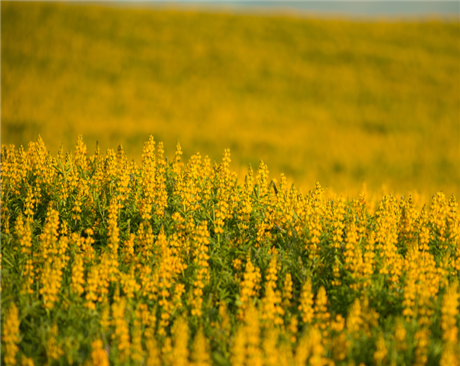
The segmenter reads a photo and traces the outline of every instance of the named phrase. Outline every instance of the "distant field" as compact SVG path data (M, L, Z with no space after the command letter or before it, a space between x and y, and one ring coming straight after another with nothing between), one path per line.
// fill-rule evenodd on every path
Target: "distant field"
M460 85L460 22L448 21L375 22L308 19L283 16L267 16L200 13L191 11L123 9L106 6L48 3L1 3L1 63L2 143L26 144L40 134L54 155L62 143L66 149L72 149L81 133L91 150L96 139L104 149L122 143L128 156L138 157L150 133L159 141L164 141L168 157L172 158L178 140L186 158L198 151L220 162L224 147L231 148L234 169L249 163L256 167L261 157L274 175L283 172L290 178L312 187L316 180L337 190L358 189L363 181L378 189L383 183L400 192L412 187L430 195L441 189L448 193L460 194Z

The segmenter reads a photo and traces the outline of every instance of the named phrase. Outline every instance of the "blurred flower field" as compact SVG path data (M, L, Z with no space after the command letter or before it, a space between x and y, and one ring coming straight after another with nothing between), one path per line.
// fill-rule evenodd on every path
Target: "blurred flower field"
M218 162L223 148L230 148L234 156L232 167L243 180L248 161L256 167L262 158L277 176L281 173L306 189L319 180L323 186L357 195L364 180L374 193L385 184L390 192L404 193L415 189L428 196L437 191L460 194L460 131L458 122L460 114L460 30L458 20L384 20L354 20L273 15L215 13L197 10L147 9L103 5L26 2L1 2L1 62L2 144L26 145L40 134L54 156L63 143L64 151L70 150L81 133L93 150L96 139L103 150L122 144L127 154L136 159L140 157L144 141L152 134L172 153L179 141L188 159L198 151Z
M339 365L459 365L459 329L460 223L456 198L439 192L423 205L410 196L399 198L387 195L373 201L364 191L352 199L328 195L318 182L306 193L288 184L283 174L275 182L262 160L257 168L249 167L243 181L230 169L231 155L227 148L218 164L197 153L185 161L179 144L171 161L165 158L164 144L151 138L144 144L139 165L122 148L90 152L80 136L73 151L50 154L41 138L28 144L27 148L1 145L1 245L2 365Z

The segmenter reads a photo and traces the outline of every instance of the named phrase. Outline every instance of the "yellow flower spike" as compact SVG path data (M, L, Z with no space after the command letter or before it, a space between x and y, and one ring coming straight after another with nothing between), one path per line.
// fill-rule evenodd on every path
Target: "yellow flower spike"
M261 204L267 203L269 199L267 195L268 191L269 171L267 166L261 159L259 166L257 175L256 179L256 183L258 187L259 191L259 200Z
M291 301L293 297L293 286L292 275L289 273L287 273L283 284L282 301L282 305L283 309L288 309L291 305Z
M334 201L332 223L333 230L332 235L332 240L331 247L337 250L341 249L342 246L344 230L345 226L344 222L345 208L345 202L343 198L339 197L340 198Z
M446 236L450 243L458 247L460 231L460 221L458 215L458 204L454 195L453 194L449 200L448 206L448 210L446 216Z
M446 242L445 244L447 231L446 221L448 209L448 203L445 196L443 192L439 192L433 196L430 208L429 219L430 224L431 224L438 236L438 241L441 242L441 249L447 249Z
M310 338L310 333L305 334L307 335L302 336L299 341L295 351L294 361L294 365L297 366L304 366L306 363L311 354L311 350L312 346Z
M17 219L15 225L15 234L18 239L20 252L26 256L26 262L24 268L24 280L21 292L28 295L34 292L30 287L34 282L34 271L32 247L32 234L29 221L24 222L22 214L20 214Z
M121 277L118 268L118 262L113 259L113 255L107 251L103 253L100 262L97 266L98 270L98 277L96 278L97 288L98 302L103 302L107 297L109 293L109 288L111 281L118 285Z
M298 325L299 324L298 320L296 316L292 316L288 325L287 328L290 334L290 340L293 344L297 341Z
M263 309L261 316L261 318L265 321L264 326L269 327L273 325L279 325L283 324L283 320L284 310L281 305L281 300L282 300L280 292L276 290L277 272L277 253L272 254L268 269L267 270L265 289L265 296L262 301L262 305Z
M84 291L84 274L83 259L83 255L79 254L77 254L72 270L72 277L71 288L73 292L74 293L78 296L80 296Z
M95 251L92 244L95 242L92 236L94 233L92 229L89 228L84 230L87 235L88 236L85 238L81 238L77 235L74 241L74 237L72 234L72 240L78 245L76 246L80 246L84 256L84 261L85 263L92 262L95 258Z
M335 257L333 268L333 272L334 280L331 281L332 286L339 286L343 283L339 280L341 276L340 271L340 260L337 258L339 257Z
M327 364L327 360L324 356L325 350L323 344L324 340L322 338L321 331L315 327L311 327L309 334L309 341L311 345L311 356L309 362L311 366L324 366Z
M374 359L376 366L379 366L385 363L386 356L387 354L387 350L385 342L385 340L382 334L379 334L376 344L376 350L374 353Z
M179 176L182 170L183 166L183 164L181 158L183 154L179 141L176 145L176 149L175 156L173 163L173 170L177 177L178 176Z
M441 360L441 365L444 366L450 365L455 366L459 365L460 351L458 347L458 328L456 324L456 318L458 314L459 299L460 295L458 291L458 282L453 282L448 288L444 296L441 311L442 314L441 319L441 325L443 332L443 350Z
M189 365L188 359L189 355L188 346L189 335L189 331L187 322L185 318L181 317L175 321L172 330L173 345L172 352L172 359L175 366L185 366Z
M52 264L48 262L46 263L40 279L41 287L39 292L43 297L43 306L47 309L53 309L59 293L61 285L62 275L62 267L59 259Z
M240 324L235 333L232 344L231 349L231 354L230 359L232 366L244 366L246 358L246 348L247 340L245 328L243 324Z
M239 209L238 210L238 224L240 228L244 230L249 228L250 217L253 207L251 195L253 191L254 187L254 180L252 168L253 167L249 166L249 170L247 175L245 176L245 180L243 192L242 196L240 197L240 201L238 205Z
M95 303L97 301L98 297L98 288L99 268L96 266L92 266L88 273L87 277L86 288L86 293L85 297L87 301L86 301L85 305L88 309L92 309L94 310L96 306Z
M322 285L318 292L317 297L315 301L314 312L314 317L316 326L320 329L324 338L328 338L328 330L330 323L330 314L327 307L328 301L326 291Z
M193 344L193 351L191 357L192 361L191 366L212 366L212 361L210 355L210 346L207 338L206 338L202 328L200 327L195 337Z
M32 358L29 358L25 356L22 356L20 365L23 366L34 366L34 362Z
M166 338L163 343L161 350L161 359L162 363L160 364L167 366L173 366L174 364L173 353L172 355L173 350L171 337L166 337ZM160 333L161 337L162 336L166 335Z
M10 217L8 213L8 208L3 201L4 200L0 200L0 222L1 232L8 234L10 233Z
M164 213L167 206L167 202L168 198L165 184L166 180L165 176L166 170L166 162L164 158L164 153L163 144L161 141L158 146L157 155L157 166L155 180L155 197L154 201L156 206L155 215L162 217L164 216Z
M361 318L363 322L362 330L368 337L372 336L371 330L377 328L379 323L378 324L379 315L373 308L369 306L369 299L366 294L360 298L361 308Z
M332 346L333 356L334 360L339 362L344 360L348 354L349 348L350 343L345 332L342 332L333 337Z
M425 207L423 207L419 217L417 225L418 227L419 234L418 238L419 244L419 249L422 251L428 251L429 249L429 244L431 236L431 232L429 227L428 224L428 215L426 211Z
M245 311L248 305L252 298L255 294L255 288L257 280L257 276L255 268L251 261L250 254L248 254L245 271L243 276L243 280L240 284L240 305L239 303L240 310L238 315L239 319L243 319Z
M107 333L112 322L111 323L110 314L110 307L109 305L106 301L103 305L100 315L100 322L101 330L103 333Z
M312 287L310 278L307 278L302 287L300 298L300 304L298 308L301 312L302 320L305 324L311 324L314 318L313 302L313 298Z
M260 346L260 334L259 311L251 303L246 312L245 317L245 328L247 344L246 362L245 363L246 365L259 366L263 366L263 357L262 352Z
M21 163L20 152L16 150L14 145L2 145L1 149L1 153L0 176L1 174L0 184L1 192L7 192L9 189L13 195L20 196L20 184L22 180L22 175L28 171L27 166L23 166ZM7 194L2 194L0 205L1 232L7 234L10 232L10 217L7 202Z
M361 305L359 299L355 299L355 300L351 306L351 308L348 315L346 323L346 327L349 334L354 338L359 338L359 333L363 322L361 316Z
M191 315L199 317L202 315L202 301L203 289L207 282L208 268L209 266L208 261L209 257L208 253L209 235L207 228L207 221L202 221L195 231L194 240L196 242L195 257L194 261L197 265L196 278L194 284Z
M118 217L119 203L117 198L113 197L110 201L107 224L108 226L108 236L109 238L108 243L108 247L113 257L117 257L119 255L117 254L119 243L119 238Z
M142 255L140 261L149 262L154 250L154 238L152 228L148 222L141 222L138 230L137 237L138 245Z
M128 198L129 193L133 190L130 189L130 184L134 179L133 169L134 161L130 166L124 153L123 146L119 144L116 159L116 168L117 174L116 189L116 193L120 201L120 208L125 203Z
M20 334L19 329L20 323L18 317L18 310L14 302L8 309L4 323L2 326L2 337L1 341L5 348L5 352L3 356L4 361L6 366L15 365L17 364L16 356L19 349L18 346L20 339Z
M92 365L97 366L109 366L109 362L107 353L105 349L104 350L104 345L102 340L99 339L94 341L91 344L92 350L91 355Z
M128 362L131 352L131 344L129 332L128 324L125 317L126 305L126 301L124 296L117 301L112 304L112 324L114 328L114 332L112 335L112 339L116 342L118 353L118 357L121 363Z
M360 276L360 265L362 265L362 258L361 253L358 246L358 237L357 230L354 217L346 228L345 251L344 255L345 259L345 269L351 272L354 279L358 280ZM356 288L356 284L352 284L352 288Z
M129 237L126 241L123 242L122 249L123 259L126 265L137 260L137 257L134 256L134 242L136 237L135 234L131 233Z
M56 339L58 335L58 329L59 331L57 324L54 324L48 334L47 344L46 347L46 351L48 359L54 360L56 361L60 359L60 358L64 353L64 352L58 343Z
M15 233L19 243L21 253L23 253L27 255L31 255L32 239L31 235L32 235L30 228L30 224L26 221L24 222L22 214L19 214L16 220L15 227Z
M39 238L40 243L39 248L39 259L41 263L52 262L54 258L58 252L57 244L58 240L59 216L58 212L56 211L50 206L47 211L45 227L42 233Z
M268 329L267 330L262 343L262 347L264 354L264 366L279 366L279 360L280 356L278 348L278 341L279 333L278 329L273 327Z
M406 350L407 349L406 336L407 332L404 326L402 318L398 318L396 322L396 324L394 336L396 349L398 352L402 352Z
M151 300L156 300L158 297L158 272L153 273L152 268L148 265L141 265L140 270L141 294Z
M362 282L363 287L368 287L372 286L372 276L374 272L376 266L375 259L375 231L370 231L367 236L365 245L364 246L364 251L363 262L361 268L361 273L363 284Z
M143 331L142 326L142 322L137 313L133 323L132 334L131 358L134 362L141 363L143 362L145 353L142 346Z
M460 352L458 346L450 343L445 345L441 358L440 362L440 366L456 366L460 365Z
M77 141L74 152L74 162L76 167L80 167L81 169L85 170L89 169L88 168L87 154L88 156L86 144L84 144L82 135L79 135Z
M146 342L145 340L147 354L146 361L146 366L160 366L163 364L162 363L160 359L160 351L156 340L153 336L153 331L149 331L151 332L146 332Z
M399 235L400 239L404 240L410 243L415 239L416 235L416 228L417 212L414 205L413 199L411 193L407 200L401 200L400 205L400 210L401 212L399 224Z
M375 216L377 225L376 236L377 250L379 250L382 261L382 266L380 269L380 274L385 276L392 285L393 286L399 282L399 278L401 271L402 264L397 253L396 245L398 238L398 228L397 224L399 216L399 206L394 198L390 195L385 195L381 201Z
M155 151L155 142L152 136L149 136L149 140L144 145L142 156L142 169L141 182L143 197L139 203L139 209L141 216L143 220L150 220L151 216L152 208L155 196L155 192L156 186L155 182L156 170L156 159L154 151Z
M416 332L414 337L416 340L415 359L413 365L416 366L423 366L427 364L428 358L428 348L429 340L428 342L429 333L429 329L423 328Z
M127 299L129 299L133 298L135 294L139 292L141 288L141 285L137 283L136 278L134 272L134 268L135 267L131 266L129 271L127 274L123 273L120 273L120 282Z
M307 223L308 231L309 235L306 243L305 249L309 251L309 259L313 261L317 266L317 260L319 259L320 243L320 237L323 231L321 220L324 215L325 209L324 203L322 198L323 194L323 190L318 182L317 182L314 190L310 192L307 203L308 218Z
M292 346L291 342L282 342L279 347L279 355L280 353L279 360L279 365L282 366L290 366L294 364L293 353Z

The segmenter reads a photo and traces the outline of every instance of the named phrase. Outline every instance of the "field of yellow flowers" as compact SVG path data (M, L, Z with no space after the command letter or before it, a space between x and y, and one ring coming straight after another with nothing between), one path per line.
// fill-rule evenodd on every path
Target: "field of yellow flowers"
M460 226L457 199L437 192L422 208L410 196L399 198L387 195L372 203L364 192L351 200L336 196L329 199L319 182L307 193L287 184L283 174L275 181L263 161L254 171L250 166L243 182L230 170L231 152L225 149L221 163L215 163L197 153L184 162L179 144L171 162L165 158L164 146L150 137L144 145L140 164L127 157L122 147L90 153L80 137L73 151L50 154L41 138L24 148L2 144L1 155L1 341L3 365L231 365L235 366L280 365L431 365L454 366L459 364L459 322Z

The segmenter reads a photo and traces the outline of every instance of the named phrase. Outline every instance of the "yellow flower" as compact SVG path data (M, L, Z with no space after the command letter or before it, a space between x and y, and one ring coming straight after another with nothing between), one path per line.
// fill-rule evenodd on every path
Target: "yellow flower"
M310 324L313 320L314 315L313 306L313 301L312 286L309 277L303 284L300 296L300 302L299 309L301 313L302 317L302 321L306 324Z
M453 284L449 286L449 287L444 295L443 300L441 311L442 314L441 325L443 332L442 338L445 343L451 343L455 345L458 343L458 329L456 319L458 313L459 299L460 295L458 292L458 283L454 282Z
M396 324L394 337L395 341L396 350L402 352L400 351L405 351L407 348L406 340L406 336L407 332L404 326L402 318L398 318Z
M250 255L248 255L246 265L245 272L243 278L243 280L240 285L240 303L239 305L241 309L239 315L240 319L242 319L244 315L244 312L248 305L251 299L255 294L255 288L257 280L257 275L254 267L251 261Z
M374 352L374 356L375 364L377 365L381 365L384 363L386 355L387 355L387 349L385 344L385 340L382 334L379 334L376 344L376 351Z
M160 352L158 348L157 342L153 336L152 337L153 331L149 332L146 332L146 341L145 341L147 353L146 364L148 366L161 366L160 356Z
M315 304L314 310L315 322L317 326L322 332L322 337L326 338L328 334L327 328L328 329L330 322L330 314L328 311L327 305L328 301L327 297L326 292L323 286L321 286L318 292Z
M125 318L126 301L125 298L121 298L120 300L112 304L112 323L114 327L114 332L112 335L112 337L116 343L120 362L128 362L128 358L130 357L130 353L131 345L128 324Z
M95 302L97 301L98 297L97 295L98 291L98 283L99 271L97 266L93 266L89 271L87 278L86 287L86 300L85 306L90 309L95 309Z
M99 340L96 340L91 343L92 351L91 353L92 363L95 366L109 366L109 362L107 353L105 349L104 350L104 345L102 340L98 339Z
M53 309L55 303L58 299L58 295L60 290L61 284L62 273L61 266L59 261L55 261L52 265L47 262L43 271L41 278L41 282L42 286L39 292L43 297L43 306L48 309Z
M265 285L265 296L262 301L263 310L261 316L264 321L265 319L265 326L269 328L272 324L276 325L280 325L284 323L282 317L284 314L284 310L281 305L281 296L280 292L276 289L277 271L277 255L275 251L272 255L266 277L267 281Z
M194 260L197 266L196 277L194 284L192 304L193 307L191 313L194 316L200 317L202 313L202 301L203 289L207 282L208 268L209 266L208 261L209 257L208 253L209 235L207 228L207 221L202 221L195 231L193 239L196 243L195 259Z
M14 302L8 309L5 322L2 326L2 343L5 347L4 361L7 366L17 364L16 355L19 349L18 346L20 340L20 336L19 329L20 323L18 317L18 310Z
M262 353L260 347L260 335L259 314L258 310L251 304L248 308L245 315L245 326L247 347L246 360L246 365L258 366L262 366L263 362L263 358Z
M415 354L414 366L422 366L426 365L428 358L428 348L429 340L428 342L429 331L427 328L423 328L416 332L414 337L417 341L416 345Z
M172 330L173 340L172 359L175 366L188 366L188 358L189 354L188 347L189 332L188 325L186 319L180 317L174 324Z
M71 287L73 292L79 296L80 295L84 292L84 288L83 286L85 282L84 281L83 255L79 254L75 257L75 261L72 270L72 278Z
M247 342L245 329L241 324L236 331L233 340L231 350L231 354L230 359L232 366L244 366L246 357L246 342Z
M193 360L192 366L212 366L212 361L210 355L210 349L208 341L204 334L203 329L200 327L195 337L193 344L193 351L191 356L192 362Z
M58 343L56 339L58 335L58 328L57 324L54 324L49 332L48 336L46 349L47 353L47 357L54 360L59 360L59 359L64 353L64 352Z

